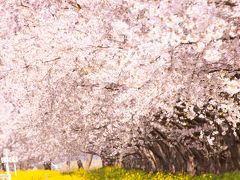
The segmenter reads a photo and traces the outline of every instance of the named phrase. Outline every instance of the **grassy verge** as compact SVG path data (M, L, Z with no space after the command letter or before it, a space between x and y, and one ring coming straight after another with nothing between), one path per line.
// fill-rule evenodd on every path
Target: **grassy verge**
M213 175L207 174L199 176L193 177L189 175L185 174L168 174L159 172L157 173L146 173L142 171L130 170L131 171L126 170L116 167L107 167L96 170L88 171L82 169L76 170L70 173L62 173L55 171L40 170L36 170L18 171L18 176L12 175L12 180L240 180L240 172L226 173L220 176Z

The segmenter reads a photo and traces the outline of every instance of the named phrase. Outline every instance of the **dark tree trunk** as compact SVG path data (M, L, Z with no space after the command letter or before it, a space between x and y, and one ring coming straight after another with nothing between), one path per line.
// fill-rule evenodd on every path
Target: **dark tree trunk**
M180 112L175 112L179 115L175 117L166 117L163 112L160 111L155 113L152 117L146 117L146 122L144 126L145 130L144 135L140 138L144 138L144 144L140 145L136 145L135 152L125 152L122 163L123 167L129 169L140 169L148 171L181 172L187 172L192 174L209 173L207 172L216 173L222 173L228 171L240 170L240 149L239 138L233 130L234 129L233 124L222 117L221 126L217 121L218 117L217 116L218 111L209 111L207 107L211 104L206 104L201 110L201 114L212 114L212 117L208 116L201 120L200 115L196 115L196 117L191 120L186 117L182 117ZM118 162L116 157L104 157L104 166L112 165L116 165Z

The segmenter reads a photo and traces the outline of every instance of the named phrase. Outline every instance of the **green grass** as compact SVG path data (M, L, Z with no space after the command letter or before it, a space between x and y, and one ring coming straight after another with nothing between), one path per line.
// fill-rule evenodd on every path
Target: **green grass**
M226 173L222 175L218 176L214 176L214 180L240 180L240 172L233 172L229 173Z
M240 172L236 172L226 173L222 175L217 176L217 175L206 174L199 176L193 177L189 175L180 173L176 174L157 172L159 173L147 173L142 171L134 170L126 170L121 168L115 167L107 167L99 169L88 171L81 169L75 170L70 173L62 173L55 171L40 170L36 170L18 171L18 175L17 177L12 173L12 180L240 180Z

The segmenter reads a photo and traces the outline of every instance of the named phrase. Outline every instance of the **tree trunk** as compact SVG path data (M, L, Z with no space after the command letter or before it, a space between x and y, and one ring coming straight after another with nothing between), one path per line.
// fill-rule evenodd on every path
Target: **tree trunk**
M93 154L89 154L87 155L86 168L87 170L90 169L93 158Z

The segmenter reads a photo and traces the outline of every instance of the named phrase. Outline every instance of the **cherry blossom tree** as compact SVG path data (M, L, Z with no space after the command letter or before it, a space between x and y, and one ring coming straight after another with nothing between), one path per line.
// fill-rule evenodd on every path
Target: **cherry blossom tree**
M240 168L239 126L240 58L239 42L240 30L240 5L238 1L230 0L212 1L200 0L196 1L190 0L172 1L112 0L108 1L102 0L89 1L81 0L43 0L39 1L29 0L0 1L0 105L0 150L6 147L22 161L36 162L78 159L85 152L102 156L105 165L121 164L127 168L139 168L147 170L184 171L195 173L210 171L221 172Z

